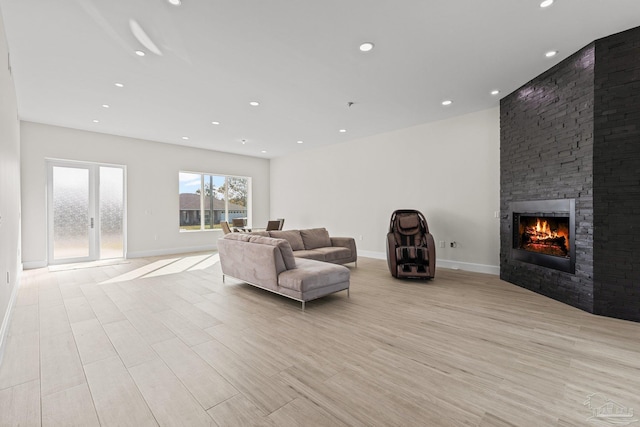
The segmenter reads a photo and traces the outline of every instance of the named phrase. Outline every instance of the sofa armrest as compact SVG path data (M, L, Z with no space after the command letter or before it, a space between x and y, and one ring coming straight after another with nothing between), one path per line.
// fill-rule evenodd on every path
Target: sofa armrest
M330 237L331 243L333 247L344 247L350 249L354 254L356 251L355 239L351 237Z
M333 247L343 247L349 249L351 253L351 257L346 261L342 261L345 262L357 262L357 250L356 246L355 239L351 237L331 237L330 239Z
M277 289L278 283L278 275L282 272L287 270L280 247L271 244L253 243L241 239L258 238L258 236L241 235L240 233L232 233L218 240L218 248L222 273L240 280L265 288L273 290ZM277 243L277 239L270 239Z

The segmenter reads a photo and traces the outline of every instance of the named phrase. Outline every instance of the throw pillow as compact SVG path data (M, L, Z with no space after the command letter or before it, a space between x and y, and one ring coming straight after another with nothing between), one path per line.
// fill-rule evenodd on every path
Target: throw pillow
M293 251L304 250L305 248L303 241L300 234L300 231L296 230L288 230L284 231L270 231L269 233L271 237L280 239L284 239L288 241Z
M317 228L313 229L300 230L305 249L309 250L324 247L330 247L332 246L330 237L328 231L324 228Z

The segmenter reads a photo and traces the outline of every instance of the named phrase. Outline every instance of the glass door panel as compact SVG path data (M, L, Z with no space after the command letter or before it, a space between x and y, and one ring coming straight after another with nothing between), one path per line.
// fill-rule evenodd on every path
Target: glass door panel
M124 255L124 238L123 234L124 214L124 169L117 167L112 167L100 166L99 171L99 212L98 216L100 219L100 259L115 258L122 258Z
M91 243L90 228L92 220L90 216L90 176L89 169L84 168L53 166L52 171L52 192L51 196L53 212L52 224L53 244L53 261L75 259L73 260L89 259L91 250Z

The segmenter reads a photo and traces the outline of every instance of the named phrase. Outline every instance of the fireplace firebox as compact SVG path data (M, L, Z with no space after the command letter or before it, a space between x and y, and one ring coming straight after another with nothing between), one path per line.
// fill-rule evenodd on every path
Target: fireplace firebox
M512 259L534 264L570 273L575 273L575 199L561 199L559 200L540 200L534 201L512 202L511 206L513 241L510 253Z

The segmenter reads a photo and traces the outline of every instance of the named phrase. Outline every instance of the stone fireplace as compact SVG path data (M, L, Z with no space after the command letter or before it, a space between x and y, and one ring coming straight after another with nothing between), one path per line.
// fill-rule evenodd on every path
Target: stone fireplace
M637 174L640 168L640 27L595 41L502 99L500 104L501 162L501 233L500 274L502 279L592 313L640 322L640 181Z

